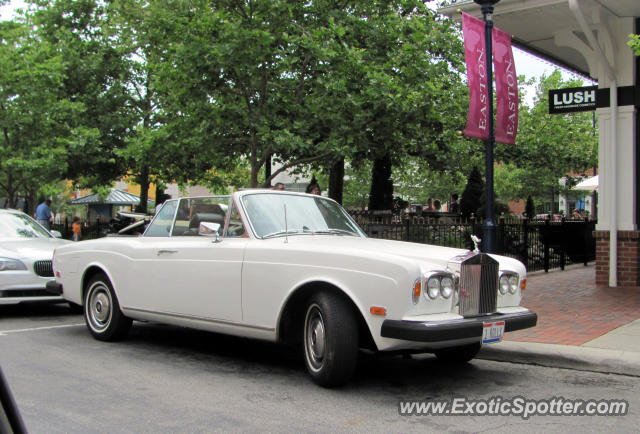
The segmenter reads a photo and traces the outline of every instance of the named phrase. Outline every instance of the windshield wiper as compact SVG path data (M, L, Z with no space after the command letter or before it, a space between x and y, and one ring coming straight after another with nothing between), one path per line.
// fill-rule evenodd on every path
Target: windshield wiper
M310 230L306 229L290 229L288 230L282 230L270 233L261 237L263 239L276 237L286 235L296 234L307 233L311 234L312 233Z
M333 229L322 230L314 231L313 234L327 234L344 235L353 236L357 236L359 235L351 231L340 229L333 228Z

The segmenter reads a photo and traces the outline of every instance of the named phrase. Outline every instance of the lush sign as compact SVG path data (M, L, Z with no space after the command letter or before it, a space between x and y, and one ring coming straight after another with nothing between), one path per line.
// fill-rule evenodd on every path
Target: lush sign
M569 88L553 90L549 90L549 113L554 114L571 112L590 111L594 111L597 107L598 86L590 86L585 87Z

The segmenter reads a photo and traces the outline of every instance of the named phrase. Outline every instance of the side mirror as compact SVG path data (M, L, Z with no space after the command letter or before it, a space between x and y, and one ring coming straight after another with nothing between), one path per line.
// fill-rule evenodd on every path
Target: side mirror
M216 237L216 242L220 241L218 232L221 226L219 223L207 222L200 222L198 234L203 236Z
M51 235L52 235L56 238L62 238L62 234L59 231L55 230L50 230Z

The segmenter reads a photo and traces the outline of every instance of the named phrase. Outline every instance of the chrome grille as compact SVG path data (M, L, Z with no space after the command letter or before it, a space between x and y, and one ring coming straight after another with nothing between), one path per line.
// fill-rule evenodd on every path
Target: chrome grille
M52 260L41 260L39 261L35 261L33 265L34 271L37 275L44 277L53 277L54 275L52 265Z
M459 294L459 314L466 316L476 316L495 312L497 304L497 296L499 280L499 263L488 255L483 253L479 253L468 258L461 264Z

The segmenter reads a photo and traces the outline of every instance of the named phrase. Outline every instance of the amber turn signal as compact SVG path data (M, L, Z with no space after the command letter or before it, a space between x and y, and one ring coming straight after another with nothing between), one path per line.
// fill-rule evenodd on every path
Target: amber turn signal
M370 309L370 313L374 315L382 316L386 316L386 308L383 307L373 306Z
M417 304L418 303L421 292L421 281L419 278L414 284L413 290L412 293L412 298L413 304Z
M521 291L524 291L526 288L526 278L523 278L521 281L520 288L521 286Z

